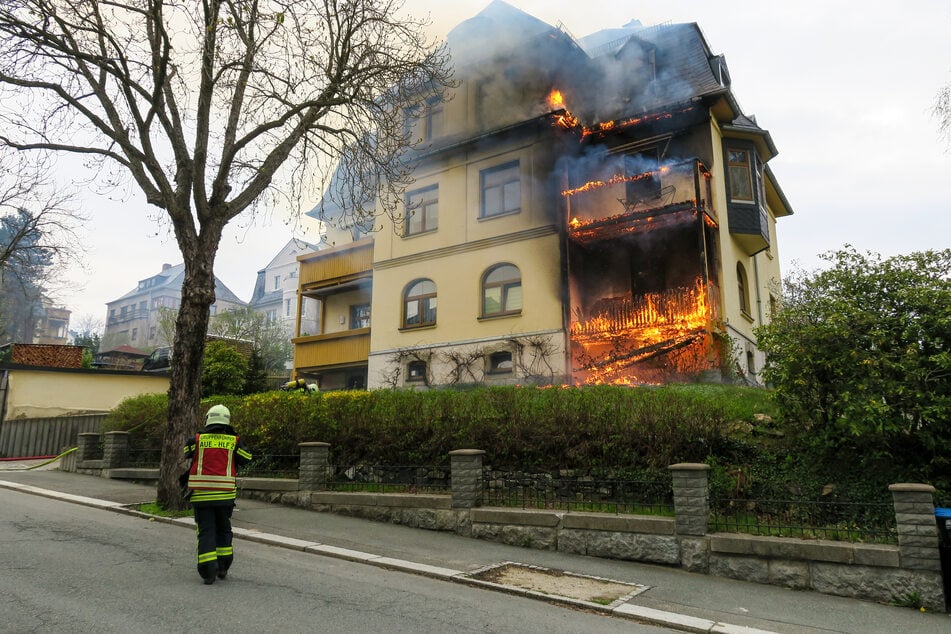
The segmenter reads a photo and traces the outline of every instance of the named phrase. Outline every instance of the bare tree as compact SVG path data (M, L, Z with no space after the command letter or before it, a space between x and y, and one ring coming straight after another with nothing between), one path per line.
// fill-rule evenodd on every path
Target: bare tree
M9 148L0 147L0 218L3 222L3 233L0 239L0 271L15 275L39 256L55 268L68 262L73 263L82 258L81 242L75 229L84 219L75 207L74 193L56 185L51 177L51 165L42 157L32 157L12 152Z
M267 371L284 371L285 363L293 357L293 347L289 336L279 321L269 321L265 315L249 307L243 307L226 310L212 318L209 327L209 334L248 341L261 360Z
M26 156L0 146L0 341L32 342L40 315L45 311L43 304L51 301L60 287L61 271L66 264L82 263L82 243L75 229L83 219L73 207L73 198L67 190L56 185L51 177L50 164L42 157Z
M399 114L439 95L450 82L447 55L424 37L421 22L400 18L401 0L4 0L0 6L0 142L17 149L77 153L92 161L103 183L128 175L170 224L186 266L174 343L168 426L164 438L158 490L159 505L182 508L177 482L182 444L198 418L202 353L214 291L214 262L224 226L244 212L252 219L270 190L278 199L302 195L307 187L321 187L337 161L345 159L354 176L340 186L350 190L349 200L378 199L383 206L395 203L409 179L407 143Z
M951 145L951 82L943 86L937 94L933 108L934 115L938 118L939 134L947 142Z

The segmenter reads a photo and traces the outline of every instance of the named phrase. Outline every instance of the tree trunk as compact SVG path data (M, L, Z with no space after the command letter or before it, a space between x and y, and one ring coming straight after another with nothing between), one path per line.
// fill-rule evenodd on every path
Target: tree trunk
M215 283L213 264L216 248L199 248L196 253L184 253L185 273L173 347L170 386L168 396L168 422L164 435L157 493L157 502L161 507L171 510L184 510L187 505L182 497L178 479L186 466L183 459L183 448L187 438L200 428L199 413L203 357L211 303L215 301Z

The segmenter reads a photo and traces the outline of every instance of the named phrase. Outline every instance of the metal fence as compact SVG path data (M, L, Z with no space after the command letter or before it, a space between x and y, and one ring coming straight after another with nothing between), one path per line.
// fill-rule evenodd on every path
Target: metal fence
M757 535L824 539L853 542L895 544L897 540L896 521L893 503L855 503L796 500L711 499L710 530L716 532L730 532Z
M502 473L486 470L483 477L483 504L488 506L575 511L584 511L623 514L674 515L672 483L670 479L660 480L623 480L594 476L560 477L550 473Z
M252 461L238 468L238 475L244 477L279 478L298 478L300 458L299 454L260 454L254 453Z
M327 488L333 491L388 493L451 494L451 482L450 465L336 465L329 468Z

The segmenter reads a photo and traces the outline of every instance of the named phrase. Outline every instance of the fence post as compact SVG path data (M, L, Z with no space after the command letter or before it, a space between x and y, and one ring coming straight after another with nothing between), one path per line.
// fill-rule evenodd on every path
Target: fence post
M129 449L129 432L121 431L111 431L105 433L105 437L103 449L103 464L104 468L118 468L126 465Z
M901 568L919 570L940 571L939 539L934 511L933 495L935 491L932 485L913 483L897 483L889 486L893 498L899 543L900 563Z
M709 495L708 476L709 466L705 464L691 463L679 463L667 467L672 473L672 480L676 526L676 532L680 535L692 535L701 536L706 534L709 521Z
M329 461L329 443L319 442L305 442L299 443L300 455L299 472L298 476L299 480L298 490L323 491L327 489L327 485Z
M76 457L77 466L81 466L81 463L88 460L93 460L98 451L98 446L100 439L100 434L95 432L82 432L77 435L77 459Z
M481 506L482 502L483 476L483 457L486 451L474 449L462 449L449 452L450 459L452 508L471 508Z

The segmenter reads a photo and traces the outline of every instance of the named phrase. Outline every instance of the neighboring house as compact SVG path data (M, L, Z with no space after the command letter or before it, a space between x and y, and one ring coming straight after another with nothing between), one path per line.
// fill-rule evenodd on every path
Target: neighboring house
M258 271L257 277L249 306L257 312L265 314L269 321L281 323L290 339L298 332L315 335L318 331L317 317L318 307L315 302L308 302L298 311L298 279L299 269L298 256L318 250L318 246L292 238L272 259L263 270ZM300 320L299 332L297 322L299 316Z
M106 325L100 346L100 350L108 350L123 345L127 345L144 350L151 350L157 347L171 345L160 320L165 309L177 311L180 305L182 284L184 280L184 264L175 265L163 264L161 272L138 282L137 287L120 298L107 303ZM215 289L216 301L211 307L211 315L230 309L243 307L247 305L219 280L215 277Z
M41 303L41 308L33 343L41 344L66 345L68 338L71 311L63 307L54 305L49 299L44 297Z
M327 202L335 184L311 215L327 223L330 248L300 257L300 297L321 300L320 334L295 338L295 376L318 382L322 389L513 383L656 383L697 378L758 382L763 360L753 328L768 321L779 292L776 219L793 213L767 163L777 152L769 133L739 109L723 55L713 55L697 24L667 24L643 29L637 22L579 40L498 0L451 31L448 40L460 84L446 102L431 103L425 111L404 113L407 131L425 142L416 152L415 182L405 194L403 223L388 223L372 236L341 221L341 209Z

